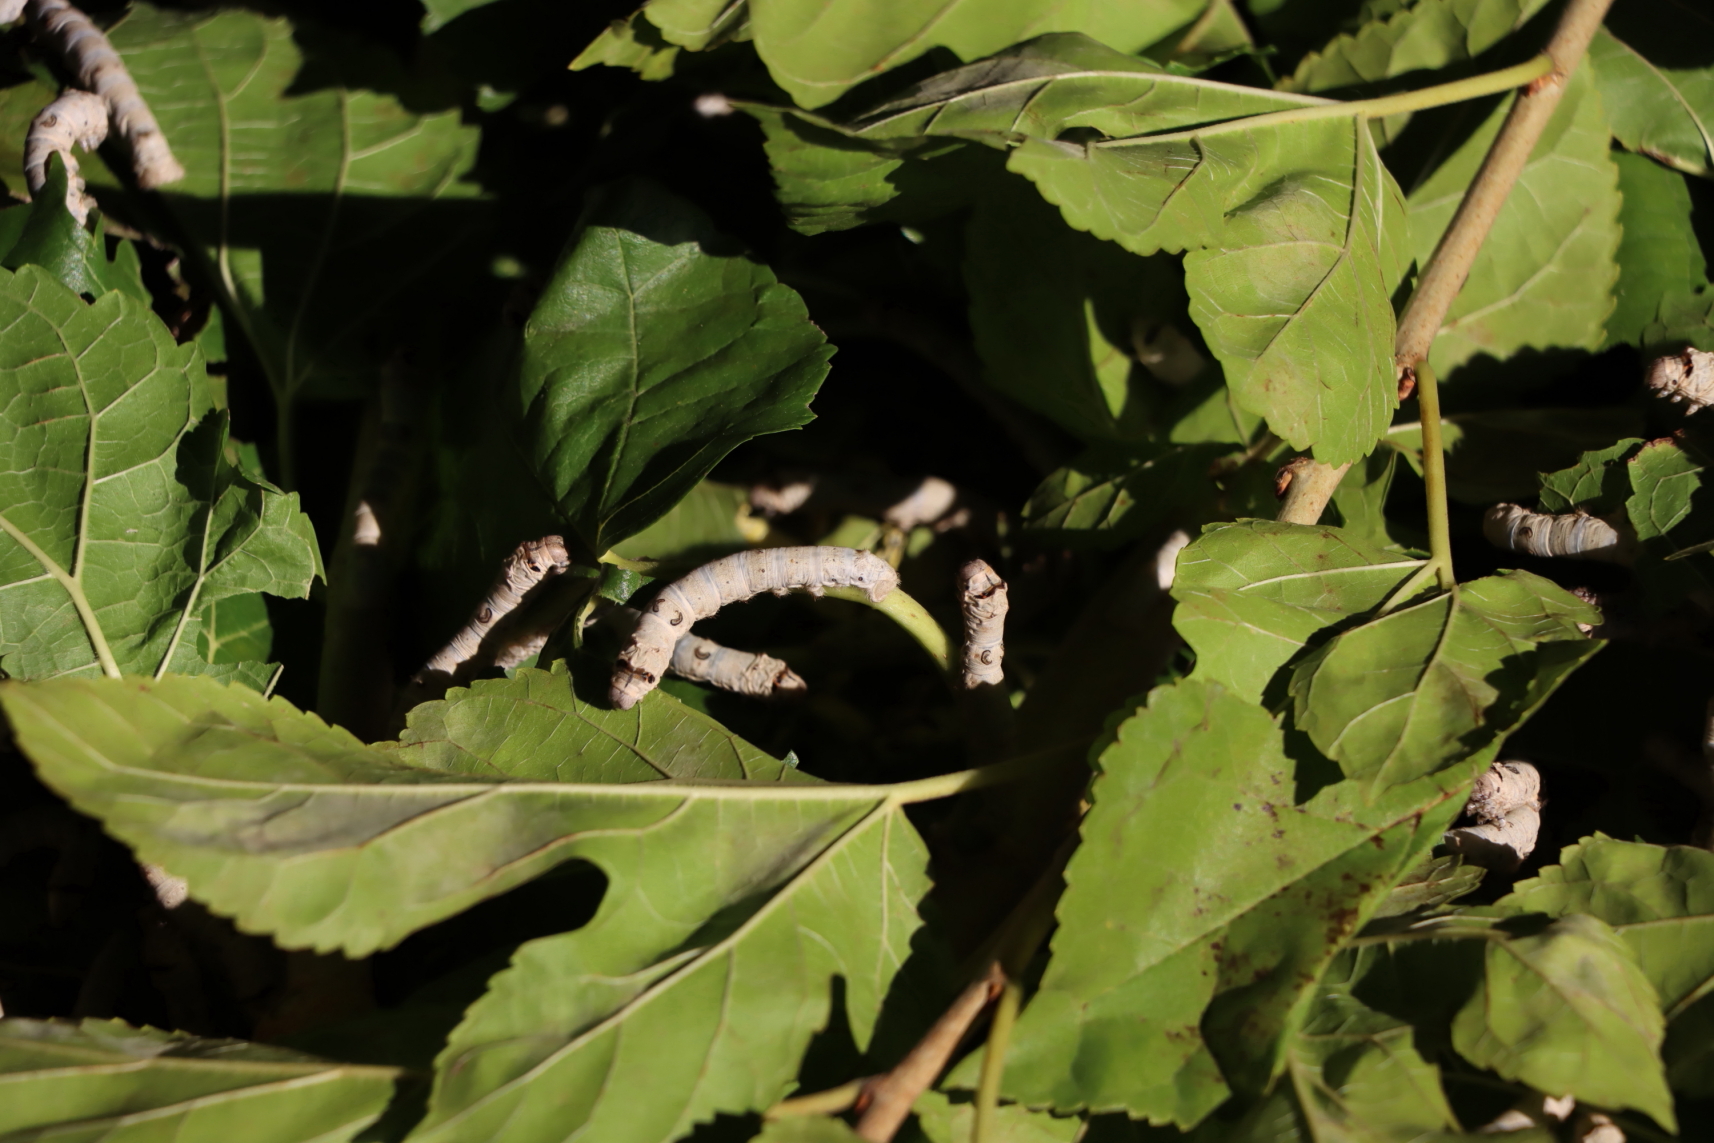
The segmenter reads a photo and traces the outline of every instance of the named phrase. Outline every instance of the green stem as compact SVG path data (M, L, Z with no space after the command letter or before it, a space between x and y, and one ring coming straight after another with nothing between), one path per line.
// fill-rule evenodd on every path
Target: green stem
M107 677L118 678L121 673L78 578L68 573L62 568L24 532L4 516L0 514L0 530L10 536L65 590L84 625L86 633L103 672Z
M1039 770L1053 766L1070 743L1062 743L1051 747L1031 752L992 765L881 787L896 804L908 804L939 799L959 793L1002 784L1026 777ZM1093 735L1080 741L1093 741Z
M1437 380L1429 362L1425 359L1416 363L1415 370L1421 418L1423 478L1426 490L1431 565L1435 568L1439 586L1444 590L1451 590L1456 584L1452 561L1444 451Z
M1322 120L1352 118L1375 119L1462 102L1511 90L1540 78L1553 70L1553 60L1545 52L1522 64L1448 83L1382 97L1296 108L1251 116L1182 131L1106 140L1092 144L1097 148L1126 147L1192 139L1227 130L1250 131L1254 129Z
M825 596L863 604L881 612L905 629L933 658L943 671L949 669L951 640L945 631L920 603L900 589L894 588L879 603L872 599L863 588L852 587L826 587Z
M994 1133L994 1120L998 1105L1000 1087L1004 1069L1005 1058L1022 999L1022 984L1009 977L995 1007L975 1098L971 1143L990 1143Z
M621 569L635 571L645 574L656 574L662 565L662 561L649 559L632 560L621 556L610 550L599 557L599 562L617 567Z

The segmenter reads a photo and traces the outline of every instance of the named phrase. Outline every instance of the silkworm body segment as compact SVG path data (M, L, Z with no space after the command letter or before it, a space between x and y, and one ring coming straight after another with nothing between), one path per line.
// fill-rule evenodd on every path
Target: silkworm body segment
M438 671L455 676L460 665L475 657L483 640L500 620L519 606L527 592L539 584L562 573L570 567L571 559L561 536L554 535L524 542L503 562L499 577L468 623L455 634L447 646L430 659L422 674Z
M1645 379L1646 386L1657 395L1684 406L1687 414L1695 413L1714 403L1714 354L1687 347L1682 351L1657 358L1650 364Z
M965 631L962 666L962 683L966 690L987 685L998 685L1003 681L1004 623L1009 607L1007 585L986 562L978 559L969 562L960 570L957 587Z
M827 587L857 587L878 603L898 585L898 574L888 563L871 553L831 546L800 546L745 551L710 562L665 588L645 611L631 639L619 656L610 691L611 702L620 709L629 709L655 687L673 659L674 648L695 622L712 616L727 604L744 601L767 590L781 596L797 588L819 597Z
M1483 534L1492 544L1504 550L1541 557L1559 557L1625 563L1631 559L1630 546L1625 537L1607 520L1581 511L1559 514L1531 512L1514 504L1499 504L1488 510L1483 521Z
M101 97L76 89L64 92L33 118L27 135L24 154L24 171L26 184L32 195L39 194L46 185L48 156L57 152L62 156L68 178L66 206L80 223L86 221L92 202L85 193L85 183L79 172L79 165L73 153L74 144L89 152L102 144L108 134L108 110Z
M769 698L800 694L807 690L807 684L783 661L765 654L729 648L694 634L685 634L675 645L670 664L671 673L691 681L702 682L736 693L759 698Z

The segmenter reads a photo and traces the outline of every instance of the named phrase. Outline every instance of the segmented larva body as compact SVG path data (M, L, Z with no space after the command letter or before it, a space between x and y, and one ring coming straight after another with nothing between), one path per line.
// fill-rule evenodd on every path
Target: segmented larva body
M710 617L727 604L744 601L766 590L780 596L799 588L819 597L827 587L854 587L862 590L878 603L898 585L898 573L882 559L868 552L833 546L799 546L745 551L712 561L665 588L650 605L617 662L609 696L615 707L627 710L653 689L671 663L675 646L697 621Z
M518 607L530 590L568 570L571 561L561 536L554 535L524 542L502 563L500 575L467 624L456 633L446 647L428 661L422 675L438 671L454 676L460 665L476 656L483 640L500 620ZM500 665L516 665L525 655L510 663L496 662Z
M99 97L84 91L67 90L34 117L27 135L24 154L24 171L27 187L32 195L39 194L46 186L48 157L57 152L62 156L68 179L66 206L80 224L85 222L93 203L86 193L78 162L73 153L74 145L93 152L105 140L108 130L107 106Z
M772 698L800 694L807 690L807 683L784 662L765 654L732 649L692 633L680 637L674 648L669 668L672 674L696 682L704 682L724 690L757 698Z
M65 65L80 87L97 94L106 104L113 128L124 138L131 151L134 172L140 187L150 189L184 178L185 172L172 153L165 136L118 53L101 30L67 0L29 0L23 9L39 42L61 51Z
M1714 353L1687 348L1679 352L1663 356L1650 363L1645 379L1646 386L1657 395L1684 406L1688 415L1714 404Z
M1465 856L1470 863L1505 872L1516 869L1534 850L1539 832L1542 782L1539 771L1528 762L1504 761L1496 762L1477 779L1465 809L1478 823L1447 831L1443 839L1450 849Z
M907 532L920 525L931 525L947 516L953 509L958 498L958 489L942 478L927 476L903 498L888 507L883 514L883 522Z
M1483 521L1483 534L1492 544L1504 550L1541 557L1559 557L1625 563L1630 559L1629 545L1617 529L1605 519L1580 511L1558 514L1532 512L1513 504L1499 504L1488 510Z
M1009 606L1007 585L984 560L969 561L958 573L957 588L965 633L962 664L962 685L967 690L986 685L998 685L1003 682L1004 625Z

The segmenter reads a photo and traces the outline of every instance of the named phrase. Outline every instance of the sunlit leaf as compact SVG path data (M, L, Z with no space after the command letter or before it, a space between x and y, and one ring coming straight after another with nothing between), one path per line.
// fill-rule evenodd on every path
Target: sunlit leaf
M196 653L204 606L226 597L256 591L303 598L322 569L313 532L296 499L243 476L225 460L225 414L213 414L200 353L176 345L160 321L122 292L108 292L89 305L37 266L0 276L0 322L8 329L0 372L0 641L5 668L15 678L98 673L105 654L113 671L209 670Z
M809 318L799 296L716 232L700 210L648 183L634 183L610 189L588 215L528 321L520 382L524 450L566 519L592 552L598 554L661 517L731 449L757 435L799 427L812 418L807 406L826 373L832 350Z
M1640 344L1678 339L1687 335L1660 326L1671 319L1672 307L1694 297L1708 285L1706 262L1691 222L1692 204L1685 176L1638 155L1617 153L1613 157L1619 172L1623 204L1620 215L1622 235L1617 257L1620 269L1615 308L1607 323L1607 344Z
M1371 20L1355 32L1339 35L1320 51L1306 55L1284 87L1291 91L1317 92L1356 84L1373 83L1419 70L1437 69L1474 58L1506 37L1543 7L1546 0L1422 0L1412 5Z
M1605 28L1598 30L1589 50L1590 68L1601 91L1614 136L1627 148L1684 171L1705 176L1714 173L1714 70L1707 53L1714 44L1714 17L1692 5L1683 5L1642 20L1627 20L1616 32Z

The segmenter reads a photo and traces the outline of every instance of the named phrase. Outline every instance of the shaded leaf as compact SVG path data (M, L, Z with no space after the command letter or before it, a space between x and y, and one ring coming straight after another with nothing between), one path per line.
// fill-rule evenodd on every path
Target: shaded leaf
M1643 431L1643 417L1628 409L1547 408L1480 411L1453 414L1442 419L1442 436L1447 451L1446 468L1449 495L1464 503L1485 507L1501 501L1528 502L1541 489L1545 498L1548 479L1541 475L1575 465L1586 450L1603 448L1617 435L1626 436ZM1386 443L1404 452L1407 461L1421 473L1421 423L1395 424L1387 433Z
M1440 905L1471 892L1481 884L1486 872L1482 867L1464 865L1462 857L1453 854L1432 857L1404 876L1393 888L1375 914L1376 918L1396 916Z
M1347 776L1367 783L1377 792L1431 773L1486 746L1537 708L1568 674L1602 646L1581 633L1576 624L1599 622L1595 609L1546 580L1525 572L1510 572L1461 585L1456 590L1405 606L1338 634L1296 666L1291 684L1296 723Z
M238 473L225 459L225 414L211 414L203 364L194 346L177 347L161 322L122 292L106 293L89 306L37 266L0 276L0 321L8 329L0 375L0 587L0 651L11 676L25 678L98 672L105 652L115 672L200 671L196 650L203 607L228 596L257 591L302 598L322 570L313 532L296 499Z
M423 0L424 14L421 25L424 32L431 32L443 26L463 13L495 2L495 0Z
M1607 323L1607 345L1626 343L1641 345L1678 336L1675 332L1657 328L1668 315L1672 305L1694 297L1708 285L1706 262L1691 221L1692 203L1684 176L1639 155L1617 153L1612 157L1618 169L1623 203L1620 215L1622 234L1617 257L1620 269L1615 308Z
M1081 845L1068 867L1051 959L1039 990L1020 1019L1006 1067L1004 1094L1034 1107L1124 1109L1134 1117L1193 1125L1225 1097L1227 1079L1254 1091L1282 1064L1281 1045L1303 1018L1308 995L1340 940L1365 920L1398 875L1428 849L1460 804L1467 775L1439 774L1368 807L1353 783L1334 783L1295 805L1292 765L1285 755L1281 731L1265 711L1212 684L1192 680L1156 690L1101 755ZM1204 1033L1221 1059L1217 1068ZM1149 856L1178 854L1170 863Z
M997 1106L990 1124L988 1139L995 1143L1072 1143L1084 1130L1084 1120L1077 1117L1057 1116L1008 1103ZM914 1108L920 1129L931 1143L970 1143L974 1120L974 1103L969 1101L955 1102L942 1093L930 1090L917 1099Z
M858 1143L860 1138L850 1126L840 1119L830 1116L811 1115L789 1117L765 1122L761 1132L754 1137L754 1143Z
M1600 97L1587 71L1579 68L1505 202L1433 344L1430 361L1441 378L1480 353L1503 360L1526 348L1599 348L1617 277L1619 192ZM1419 265L1427 263L1508 112L1508 99L1410 194L1410 241Z
M637 533L612 546L615 553L626 558L665 560L695 564L747 547L765 534L765 522L749 515L747 489L706 480L696 485L663 516Z
M1379 449L1351 467L1335 491L1332 502L1337 518L1330 521L1349 537L1385 547L1397 547L1390 534L1385 516L1385 507L1398 459L1397 453L1390 449Z
M83 1139L242 1139L265 1143L344 1143L376 1119L392 1097L399 1069L336 1063L275 1047L132 1027L116 1020L86 1019L74 1024L12 1018L0 1021L0 1131L8 1140Z
M1686 846L1661 846L1618 840L1597 834L1561 851L1559 864L1543 868L1534 879L1520 882L1497 905L1517 913L1542 913L1556 917L1587 913L1611 925L1630 949L1670 1021L1714 989L1714 853Z
M272 648L273 632L265 601L261 593L252 592L229 596L210 603L204 611L197 637L197 652L204 660L212 664L267 660Z
M644 80L660 80L672 75L680 48L664 41L655 27L643 18L643 13L639 11L626 19L615 20L570 63L570 70L582 70L597 64L631 68Z
M485 222L483 205L470 201L477 188L463 180L474 162L478 129L460 125L458 111L415 115L390 96L331 87L293 91L305 63L288 22L238 10L177 12L136 4L110 34L186 171L186 179L165 189L168 209L202 251L236 323L254 348L278 397L361 395L371 388L378 359L393 350L382 332L414 316L399 311L400 294L420 282Z
M192 895L251 931L268 932L283 946L366 954L569 860L609 853L658 854L660 868L721 866L732 876L762 877L791 853L783 877L887 799L880 788L762 782L738 786L649 781L620 785L512 780L422 769L403 763L396 749L370 747L286 703L204 679L169 676L161 681L62 680L34 685L5 684L0 695L20 742L44 780L149 860L187 879ZM570 750L601 777L644 772L627 754L665 779L675 771L742 777L741 764L765 766L718 733L704 737L712 759L692 749L700 721L667 699L668 714L570 718L561 710L534 704L511 732ZM494 768L518 756L435 724L460 708L431 710L424 729L445 731L417 748L444 765ZM500 694L531 685L531 672L521 672ZM561 675L535 686L566 689L571 680ZM554 734L546 724L571 723ZM569 764L560 773L582 778Z
M1618 36L1606 27L1597 32L1589 50L1590 69L1601 92L1614 137L1625 147L1685 172L1706 176L1714 173L1714 67L1708 63L1708 50L1714 46L1714 18L1691 5L1677 6L1670 17L1626 21ZM1650 58L1696 62L1687 67L1663 66Z
M1672 1131L1677 1125L1659 1053L1664 1031L1657 996L1625 944L1605 922L1586 914L1572 914L1555 921L1538 934L1487 942L1484 980L1451 1024L1454 1048L1469 1061L1545 1092L1568 1094L1601 1107L1636 1108Z
M126 293L146 309L154 301L142 281L140 264L133 244L120 241L113 259L107 258L104 223L97 214L93 231L77 221L65 205L68 172L57 154L49 156L46 184L29 205L11 208L3 222L6 230L17 227L16 239L7 246L0 264L11 270L27 264L40 265L75 293L93 298L115 289Z
M799 427L812 418L807 405L825 376L831 351L796 293L717 234L701 211L646 182L608 189L590 211L528 321L519 385L525 453L571 527L596 555L661 517L731 449L754 436Z
M1310 53L1299 63L1294 74L1280 85L1286 90L1316 92L1358 84L1373 83L1418 70L1432 70L1473 59L1503 39L1541 9L1547 0L1421 0L1409 6L1368 21L1356 32L1339 35L1320 51Z
M1624 463L1636 455L1644 442L1635 438L1627 438L1609 446L1584 453L1574 465L1556 472L1543 473L1541 477L1540 505L1543 512L1562 513L1580 506L1594 514L1602 515L1619 509L1631 493L1628 470Z
M1422 564L1338 529L1254 520L1211 526L1179 555L1172 593L1178 604L1173 625L1197 653L1197 677L1219 683L1258 703L1278 671L1306 647L1315 633L1375 607Z
M1212 470L1219 459L1230 452L1229 446L1207 444L1135 448L1128 457L1114 456L1097 449L1048 476L1026 504L1022 514L1026 529L1055 534L1063 542L1082 542L1117 548L1169 523L1195 525L1213 514L1216 491Z

